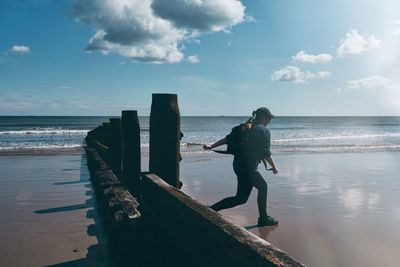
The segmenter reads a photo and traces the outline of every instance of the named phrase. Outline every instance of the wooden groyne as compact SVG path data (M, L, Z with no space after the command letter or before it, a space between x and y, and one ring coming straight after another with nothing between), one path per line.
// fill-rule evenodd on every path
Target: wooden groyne
M153 94L150 122L150 151L149 172L140 172L140 127L136 111L122 111L121 119L113 119L89 132L86 139L87 145L86 149L91 177L101 211L104 215L111 248L118 265L127 266L305 266L299 262L261 238L226 220L219 214L180 191L179 169L180 155L179 151L181 134L179 109L176 95Z

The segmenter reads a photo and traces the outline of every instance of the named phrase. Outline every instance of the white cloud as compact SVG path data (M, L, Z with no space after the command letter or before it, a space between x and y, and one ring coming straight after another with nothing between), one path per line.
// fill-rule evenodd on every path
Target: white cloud
M22 45L21 46L17 45L15 45L8 51L15 53L23 54L28 53L30 53L30 48L26 46Z
M395 25L397 28L392 31L393 35L400 35L400 20L395 20L391 22L391 24Z
M133 61L140 61L157 63L168 62L177 62L183 59L183 53L178 49L178 44L184 37L186 31L174 28L170 22L154 16L150 6L151 0L138 0L130 1L118 0L114 1L108 0L104 1L88 0L76 0L73 5L72 10L73 14L77 20L87 23L93 26L97 31L94 36L90 39L86 47L86 51L99 51L106 54L112 51L124 57L128 57Z
M386 87L388 84L389 80L381 76L376 75L378 76L371 76L369 77L356 80L351 80L347 82L347 88L350 89L355 89L366 88L368 89L373 88Z
M191 41L194 43L199 44L202 42L198 39L192 39Z
M271 79L271 80L276 82L279 81L286 81L296 83L307 83L309 79L320 78L324 78L330 76L331 73L328 71L323 71L317 72L317 74L312 73L308 71L304 72L302 71L298 68L294 66L286 66L286 67L277 71L272 74Z
M393 35L397 35L395 36L400 35L400 28L398 28L392 31Z
M246 21L249 22L257 22L255 18L250 15L246 15L245 18Z
M296 83L305 83L305 79L303 78L304 74L299 68L292 66L286 66L286 67L277 71L273 73L271 77L272 81L288 81Z
M346 35L346 37L341 39L339 48L337 50L337 55L340 57L347 55L354 54L361 54L367 51L372 48L380 48L382 41L376 38L374 35L364 36L358 33L358 30L350 28Z
M182 44L182 40L190 40L202 34L224 30L226 31L232 26L244 21L244 7L240 1L234 0L215 1L209 0L171 0L167 1L155 0L106 0L102 1L94 0L74 0L72 7L72 13L77 20L93 26L96 32L85 47L88 52L99 51L105 54L114 52L121 56L129 58L133 61L152 62L150 63L179 62L184 58Z
M317 74L318 77L323 78L329 77L331 74L331 72L327 71L319 71Z
M199 60L197 56L198 55L191 55L193 56L189 56L187 59L187 61L193 64L195 64L199 62Z
M303 51L298 52L295 56L292 56L292 59L296 61L307 63L324 63L328 62L332 60L332 56L328 54L311 55L302 50Z

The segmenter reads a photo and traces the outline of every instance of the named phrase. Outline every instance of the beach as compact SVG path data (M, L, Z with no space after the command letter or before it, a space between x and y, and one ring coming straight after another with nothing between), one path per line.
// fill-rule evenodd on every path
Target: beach
M257 191L254 187L248 202L243 205L220 212L223 216L273 244L309 266L399 266L400 256L397 251L400 246L400 182L397 177L400 172L400 152L378 152L374 153L278 153L273 156L280 170L276 176L259 166L259 170L268 182L268 213L279 220L279 225L270 227L257 227L257 219L258 215L256 199ZM232 158L224 158L216 160L205 160L194 162L189 156L181 165L181 178L183 182L183 191L206 205L210 205L221 199L236 194L236 180L232 168Z
M378 152L372 153L279 153L273 156L281 171L276 176L259 166L259 170L268 182L268 213L279 220L279 225L271 227L256 227L258 214L255 187L247 204L219 212L226 218L273 244L309 266L397 266L400 260L397 249L400 245L400 201L399 196L400 184L398 180L400 152ZM95 263L99 265L107 263L106 237L102 230L102 220L97 211L84 154L65 155L38 155L0 156L2 169L0 195L0 210L3 214L0 225L0 266L44 266L70 263L77 264ZM205 205L209 205L223 198L234 194L236 189L236 179L232 170L232 156L217 157L211 151L200 155L185 154L181 166L181 178L184 192ZM148 157L142 159L142 169L146 170Z
M86 265L106 266L109 261L106 246L106 239L102 229L102 219L98 212L86 164L86 156L81 149L80 153L43 155L37 154L27 154L9 155L3 152L0 158L0 167L1 171L0 180L0 211L1 215L0 232L0 266L72 266Z
M258 169L268 182L268 213L280 221L276 227L257 227L258 211L256 201L257 190L254 188L247 204L219 212L227 219L266 240L300 261L310 266L399 266L400 260L397 250L400 245L400 184L398 177L400 170L400 117L278 117L268 127L272 134L271 149L276 163L280 171L277 175L267 172L261 164ZM110 261L106 248L107 240L102 230L102 220L97 211L83 149L86 132L103 122L108 121L109 117L0 117L0 210L2 214L0 224L0 266L33 266L94 263L107 265ZM228 133L233 126L243 121L247 117L182 117L182 130L180 176L183 183L182 191L205 205L210 205L223 198L234 195L236 191L236 178L232 169L232 156L202 150L202 144L214 142ZM142 171L148 171L149 131L149 117L140 117L141 133Z

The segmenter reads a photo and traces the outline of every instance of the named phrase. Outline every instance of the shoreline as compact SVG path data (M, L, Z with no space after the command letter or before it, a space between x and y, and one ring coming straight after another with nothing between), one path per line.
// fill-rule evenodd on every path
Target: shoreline
M400 152L400 144L399 148L389 149L382 149L378 146L376 150L360 151L362 150L336 150L324 151L302 150L279 150L271 149L274 155L295 155L299 154L304 155L316 155L339 154L358 154L381 153L396 153ZM0 151L0 156L37 156L58 155L79 155L84 153L84 146L72 149L44 150L22 150L4 151ZM199 161L209 160L222 159L229 157L233 157L233 155L227 154L219 154L212 151L207 151L200 149L198 150L181 150L182 156L186 156L192 160L190 161L196 161L195 158L199 158ZM141 152L142 157L147 158L149 155L149 151L146 150ZM185 159L184 157L182 163L185 163Z

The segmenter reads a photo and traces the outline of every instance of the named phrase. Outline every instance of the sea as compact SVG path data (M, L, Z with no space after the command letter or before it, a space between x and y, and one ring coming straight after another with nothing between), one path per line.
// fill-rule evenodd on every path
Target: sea
M355 152L400 151L400 117L277 117L267 126L271 133L271 151L278 153L295 152L312 153ZM84 146L87 132L114 117L98 116L93 117L77 116L0 116L0 152L12 152L69 151L78 150ZM245 121L250 117L238 117L222 116L208 117L200 116L196 117L185 116L181 118L181 129L184 135L181 141L181 153L204 153L202 145L206 143L212 143L227 135L234 126ZM149 117L138 117L141 129L141 147L143 153L149 150Z

